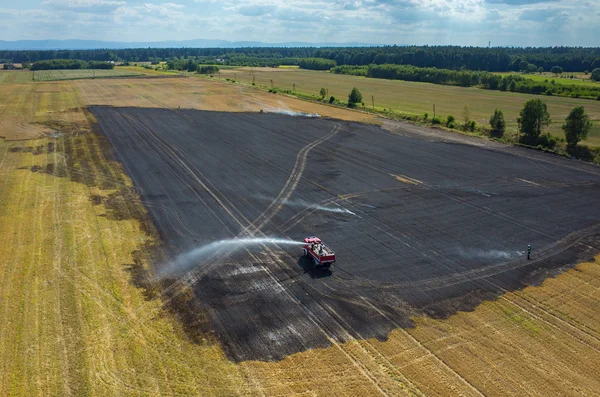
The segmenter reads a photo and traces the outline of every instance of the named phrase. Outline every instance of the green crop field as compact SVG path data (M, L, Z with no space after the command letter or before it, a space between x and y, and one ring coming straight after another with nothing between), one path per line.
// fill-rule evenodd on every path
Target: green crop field
M95 70L89 69L67 70L43 70L34 72L34 77L35 81L45 81L66 80L81 79L96 78L119 77L127 77L143 75L142 73L120 69L99 69Z
M512 74L537 81L543 82L546 81L550 82L554 80L556 84L567 85L571 85L593 87L597 88L600 87L600 82L592 81L588 74L587 76L582 73L566 73L561 76L563 77L556 76L552 73L536 74L531 74L513 73L515 72L507 73L494 73L503 76ZM572 79L567 77L572 75L576 77Z
M0 71L0 84L5 83L22 83L29 82L33 81L33 73L29 71L17 70L13 70L9 71Z
M327 88L329 95L345 100L354 85L361 91L365 106L372 106L371 97L374 97L375 106L382 109L386 108L405 113L420 114L427 112L432 118L434 103L436 108L436 115L444 118L451 113L461 122L464 104L468 104L471 117L479 124L488 124L490 115L498 108L504 112L508 133L517 133L517 117L525 101L534 98L541 98L546 102L553 122L547 129L555 136L564 137L561 127L565 118L573 107L583 105L594 123L586 144L593 146L600 146L600 101L552 96L544 96L479 89L472 87L468 88L393 80L377 79L346 75L339 75L325 72L296 69L262 68L239 68L228 70L221 70L219 74L221 78L234 78L247 83L251 83L254 75L256 84L270 88L272 79L273 86L292 90L294 85L298 92L318 95L320 88Z

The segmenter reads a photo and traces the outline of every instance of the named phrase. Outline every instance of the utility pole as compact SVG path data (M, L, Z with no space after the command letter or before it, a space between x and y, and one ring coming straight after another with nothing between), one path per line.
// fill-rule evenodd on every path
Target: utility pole
M253 74L253 78L252 85L255 85L255 77Z
M271 84L271 88L274 88L273 80L272 79L270 80Z
M296 90L296 86L294 82L293 84L293 91L295 94Z
M374 106L374 97L372 94L372 103L373 111L375 109Z
M236 73L234 73L234 80L238 79L236 77Z
M435 104L433 104L433 117L435 118L436 109L435 108Z

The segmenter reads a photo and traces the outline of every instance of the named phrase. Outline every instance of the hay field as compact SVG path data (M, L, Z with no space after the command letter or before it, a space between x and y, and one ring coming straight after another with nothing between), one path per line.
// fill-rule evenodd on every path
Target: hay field
M42 70L33 72L35 81L47 81L64 80L87 79L101 78L118 77L125 77L140 76L144 73L126 70L119 68L116 69L97 69L61 70Z
M9 70L11 71L0 70L0 84L8 84L21 83L25 83L33 81L33 72L20 70Z

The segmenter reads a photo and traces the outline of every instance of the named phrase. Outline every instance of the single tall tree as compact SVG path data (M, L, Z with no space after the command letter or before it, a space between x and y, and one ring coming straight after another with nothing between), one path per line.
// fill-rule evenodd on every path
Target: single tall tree
M327 90L325 88L321 88L320 91L320 95L323 100L327 94Z
M348 107L355 107L357 103L361 103L362 101L362 95L359 90L355 87L354 86L349 96L348 103Z
M561 127L564 131L566 140L569 147L575 147L579 141L586 139L592 124L584 110L584 106L578 106L573 108L565 120L565 124Z
M600 81L600 68L596 68L592 70L591 76L590 76L592 80L596 81Z
M464 104L462 114L464 123L464 127L466 130L468 126L470 121L470 113L469 108L467 104Z
M505 129L505 122L503 114L504 113L500 110L496 109L494 113L491 117L490 120L490 124L493 136L502 137L504 133Z
M559 66L553 66L550 71L556 75L562 74L563 72L563 68Z
M549 125L551 122L550 116L547 110L546 104L541 99L532 99L527 101L520 113L520 117L518 119L519 128L523 136L522 138L525 142L534 143L541 134L544 127Z

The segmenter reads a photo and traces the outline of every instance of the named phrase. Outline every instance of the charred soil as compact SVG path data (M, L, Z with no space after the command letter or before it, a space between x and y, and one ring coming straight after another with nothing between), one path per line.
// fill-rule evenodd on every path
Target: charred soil
M185 324L191 336L207 331L207 322L232 360L278 360L297 352L351 339L377 338L384 341L392 329L412 326L415 314L443 319L459 311L471 311L481 302L511 290L538 283L591 256L599 249L600 213L596 206L600 191L600 169L571 160L538 154L530 158L517 148L476 146L413 133L393 134L378 127L321 118L310 119L273 114L216 112L188 110L92 107L94 116L136 185L131 197L139 193L160 235L164 252L172 258L190 249L216 240L240 237L278 236L296 240L316 234L337 251L337 262L330 272L317 272L300 258L300 249L269 245L262 248L231 250L197 264L193 269L171 269L169 264L156 263L158 273L179 270L147 297L152 300L160 295ZM147 276L132 264L133 277L144 287ZM123 204L109 198L107 202L116 213ZM527 243L534 246L532 261L526 258Z

